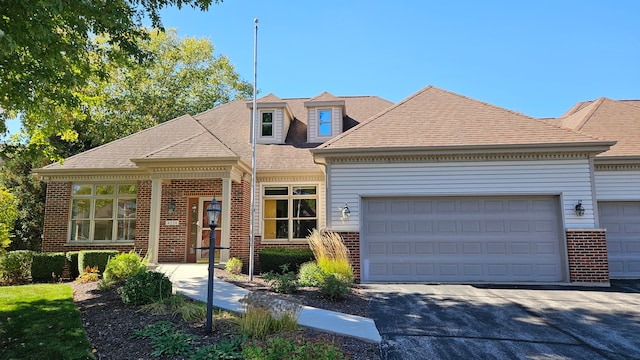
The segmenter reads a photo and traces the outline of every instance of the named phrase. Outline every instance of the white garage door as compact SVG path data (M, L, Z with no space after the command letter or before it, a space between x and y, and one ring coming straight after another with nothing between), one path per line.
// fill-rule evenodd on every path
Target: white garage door
M600 220L600 226L606 229L607 247L609 262L610 278L640 278L640 202L631 202L599 202L598 205Z
M564 250L561 248L558 203L557 197L529 196L525 197L403 198L363 198L362 206L363 226L361 233L361 258L362 280L366 282L405 281L432 282L549 282L563 281Z

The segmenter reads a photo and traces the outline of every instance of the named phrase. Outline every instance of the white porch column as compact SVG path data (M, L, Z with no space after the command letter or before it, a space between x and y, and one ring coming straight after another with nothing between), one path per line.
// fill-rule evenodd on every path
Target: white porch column
M221 247L230 247L230 231L231 211L232 183L231 179L227 178L223 178L222 185L222 197L223 201L222 214L221 242ZM225 262L229 259L230 253L229 249L221 250L220 257L220 262Z
M156 179L152 179L150 213L149 230L148 249L149 263L153 265L158 264L159 235L161 206L162 188L162 183L161 179Z

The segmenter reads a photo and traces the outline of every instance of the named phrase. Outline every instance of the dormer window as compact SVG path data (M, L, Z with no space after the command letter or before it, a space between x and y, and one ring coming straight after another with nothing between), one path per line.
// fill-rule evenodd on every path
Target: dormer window
M272 137L273 135L273 112L271 111L261 111L261 136L264 137Z
M332 124L331 119L331 109L322 109L318 111L318 136L331 136L332 133L331 128Z

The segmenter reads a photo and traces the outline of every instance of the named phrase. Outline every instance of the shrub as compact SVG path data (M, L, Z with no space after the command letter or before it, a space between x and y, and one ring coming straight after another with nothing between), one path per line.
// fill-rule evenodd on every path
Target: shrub
M225 266L225 270L233 274L238 275L241 273L243 265L242 260L238 258L234 257L231 257L227 262Z
M61 276L64 268L65 261L65 257L64 253L33 253L31 268L31 277L34 282L49 282L54 281Z
M103 282L105 287L109 287L114 284L123 282L129 278L139 273L146 271L145 261L136 253L131 251L128 253L121 253L108 259L104 273L103 271Z
M309 244L318 264L326 274L334 273L339 274L346 279L353 282L353 272L349 258L349 251L344 244L340 235L332 231L320 232L315 228L308 238Z
M69 265L69 267L70 275L71 279L75 279L81 274L78 264L79 251L72 251L66 253L66 258Z
M323 280L325 275L321 267L315 262L308 262L301 265L298 277L298 284L302 286L319 287Z
M121 290L121 298L124 303L130 305L143 305L162 300L171 296L172 288L172 284L168 277L165 274L157 272L150 271L148 272L140 273L128 279Z
M272 290L279 293L283 293L290 294L294 292L298 289L298 285L296 273L288 270L288 265L281 265L281 273L270 272L262 274L263 279L268 282Z
M18 202L13 194L2 185L0 185L0 254L4 253L6 248L10 245L15 221L19 216Z
M97 267L98 266L94 267L86 267L80 276L77 277L75 281L79 283L84 283L95 282L99 280L100 278L99 271Z
M104 272L107 263L110 257L117 255L120 252L116 250L84 250L79 252L78 259L78 269L80 274L87 267L92 268L97 266L100 273Z
M345 278L339 274L329 274L325 276L325 277L319 288L321 294L331 300L337 301L346 299L351 291L351 280Z
M311 250L306 248L305 249L287 248L266 248L259 252L259 259L261 270L264 273L272 272L277 273L281 272L282 265L288 265L289 270L296 272L299 270L300 265L306 262L314 260L314 256Z
M27 283L31 276L31 265L33 252L28 250L18 250L16 251L7 252L0 255L0 284L6 285L21 284Z

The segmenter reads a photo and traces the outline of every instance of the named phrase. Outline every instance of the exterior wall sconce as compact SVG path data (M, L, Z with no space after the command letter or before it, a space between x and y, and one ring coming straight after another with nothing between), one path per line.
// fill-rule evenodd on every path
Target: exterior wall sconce
M343 220L347 220L350 216L350 211L348 207L348 203L344 203L346 204L341 208L340 207L341 213L341 219Z
M169 215L175 215L176 207L176 203L175 199L171 199L167 207L168 216Z
M583 216L585 213L585 209L582 204L581 199L575 206L575 212L577 216Z

